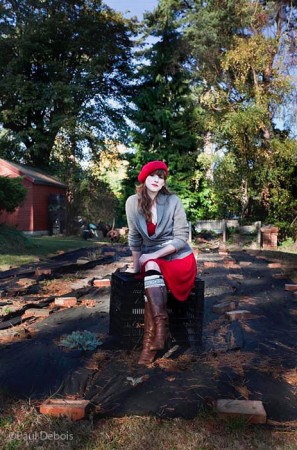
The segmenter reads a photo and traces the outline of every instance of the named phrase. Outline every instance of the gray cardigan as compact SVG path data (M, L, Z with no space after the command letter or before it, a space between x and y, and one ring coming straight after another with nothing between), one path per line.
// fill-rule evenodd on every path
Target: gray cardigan
M187 241L189 237L189 227L183 205L177 195L173 194L170 195L158 194L157 199L157 224L155 234L151 236L148 235L145 216L138 211L138 197L136 193L126 200L126 213L129 231L128 236L128 242L131 250L143 253L151 253L169 244L173 245L177 251L162 258L169 260L186 257L193 252Z

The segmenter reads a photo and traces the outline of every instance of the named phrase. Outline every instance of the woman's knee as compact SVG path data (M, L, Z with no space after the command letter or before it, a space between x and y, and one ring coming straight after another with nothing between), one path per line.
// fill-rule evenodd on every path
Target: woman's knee
M152 261L148 261L145 266L145 270L147 271L150 270L155 270L159 272L161 272L159 265L156 262Z

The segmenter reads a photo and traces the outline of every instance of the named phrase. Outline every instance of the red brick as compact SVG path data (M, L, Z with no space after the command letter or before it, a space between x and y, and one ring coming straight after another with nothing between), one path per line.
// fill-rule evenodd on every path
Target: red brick
M230 268L239 268L241 267L237 264L236 264L234 260L224 260L224 266Z
M87 400L82 400L78 399L74 400L70 399L47 399L44 403L40 405L40 413L53 416L58 416L56 417L62 416L67 417L73 421L77 421L83 419L87 413L87 409L91 403Z
M231 321L243 319L249 319L251 316L250 312L246 310L236 310L232 311L229 311L225 313L226 317Z
M37 268L35 271L35 276L47 275L51 275L52 274L52 270L48 268L47 269L45 268Z
M106 287L110 286L111 283L109 279L95 279L93 282L93 286L98 287Z
M290 291L297 291L297 284L285 284L285 290Z
M231 280L237 280L235 279L239 280L238 279L240 280L244 278L242 274L227 274L227 278Z
M278 274L273 274L272 277L276 279L287 279L288 277L289 276L283 273L276 273Z
M74 306L77 304L77 298L75 297L60 297L55 299L55 304L59 306L69 307Z
M48 317L52 311L46 309L28 308L23 315L23 317L33 317L31 316L38 317Z
M81 303L87 307L95 307L97 303L95 299L83 299Z
M239 264L241 267L249 267L252 263L253 262L245 261L240 261Z
M254 400L247 400L225 399L218 399L217 402L217 408L218 416L222 418L238 417L246 419L247 423L258 424L262 424L266 423L267 419L267 415L262 402Z
M204 263L204 267L207 268L214 268L218 267L218 264L216 262L206 261Z
M281 268L284 266L280 263L276 262L272 263L268 263L268 267L271 268Z
M21 279L17 280L17 284L21 285L22 286L33 286L31 285L36 284L36 281L29 278L19 278Z
M234 301L230 302L228 301L224 301L226 302L222 302L215 305L213 305L212 309L214 313L221 314L226 312L229 311L235 310L237 306L237 302Z

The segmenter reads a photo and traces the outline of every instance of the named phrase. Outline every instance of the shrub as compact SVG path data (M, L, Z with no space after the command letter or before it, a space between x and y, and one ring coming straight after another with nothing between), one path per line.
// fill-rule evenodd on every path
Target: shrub
M0 211L5 210L8 212L13 212L17 207L21 205L24 200L26 196L27 191L25 187L23 186L22 181L22 177L11 178L0 176Z
M95 350L98 346L102 345L102 341L98 340L95 334L86 330L82 331L84 332L78 331L74 331L69 335L60 341L60 345L66 347L70 349L78 349L86 351L89 350Z

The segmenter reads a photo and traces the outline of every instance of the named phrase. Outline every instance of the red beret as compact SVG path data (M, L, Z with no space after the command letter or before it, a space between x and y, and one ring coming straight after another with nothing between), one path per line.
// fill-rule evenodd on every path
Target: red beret
M168 168L166 164L162 161L151 161L143 166L138 176L138 180L140 183L144 183L144 182L148 175L149 175L155 171L158 170L164 170L166 173L166 177L168 174Z

